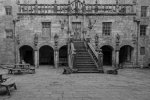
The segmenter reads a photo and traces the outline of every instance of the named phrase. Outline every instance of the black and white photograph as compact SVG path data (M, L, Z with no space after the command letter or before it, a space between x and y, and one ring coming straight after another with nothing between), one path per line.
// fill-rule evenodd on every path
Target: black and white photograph
M150 100L150 0L0 0L0 100Z

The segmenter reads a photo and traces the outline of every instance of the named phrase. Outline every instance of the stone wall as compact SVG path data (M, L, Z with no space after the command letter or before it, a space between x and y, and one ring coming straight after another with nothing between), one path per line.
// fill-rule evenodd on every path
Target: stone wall
M91 32L88 31L87 34L90 34L91 40L91 42L95 48L95 35L98 34L100 38L99 39L99 48L100 48L105 45L110 45L113 49L113 63L115 60L116 38L116 34L120 34L120 48L125 45L129 45L134 48L133 58L132 59L133 63L137 62L136 61L136 55L135 53L137 52L136 46L133 42L133 35L134 33L136 37L137 35L137 31L136 24L133 19L134 16L95 16L85 17L85 21L83 16L79 16L79 17L72 16L70 21L73 22L79 21L82 22L82 28L86 28L88 30L87 27L88 27L89 19L93 20L92 21L96 20L96 22ZM33 39L35 34L38 34L39 38L38 50L41 46L46 45L50 45L53 49L54 47L54 35L57 34L59 35L59 48L64 45L66 45L67 39L67 34L68 24L65 24L65 27L63 31L61 29L60 21L66 20L67 21L68 20L67 16L24 16L26 17L21 17L20 21L16 23L16 34L19 34L20 38L20 43L21 44L17 45L18 50L21 46L25 45L29 45L34 49L35 49L34 44L34 39ZM1 5L2 5L0 9L0 47L1 45L0 52L0 56L1 58L0 63L13 63L14 61L14 51L15 53L13 39L6 39L6 34L5 29L13 29L13 22L12 24L13 19L17 17L17 6L14 1L14 0L3 0L0 4ZM143 56L140 55L140 52L138 55L139 59L138 60L145 65L149 64L150 57L149 50L150 52L150 47L149 43L150 39L149 37L150 29L150 6L149 8L149 16L146 18L139 18L141 19L141 23L145 24L145 22L148 26L147 35L144 37L139 37L139 49L138 51L140 51L140 48L142 46L146 47L146 54ZM51 22L51 37L43 37L42 34L42 26L41 22L44 22L47 21ZM108 37L102 35L102 22L112 22L112 32L110 36ZM140 17L140 6L143 5L148 5L149 7L149 0L145 0L145 2L139 0L136 8L138 17ZM13 7L13 14L14 15L10 16L5 15L5 11L4 7L7 5L12 5ZM128 1L123 0L120 2L131 3L132 1L133 0L128 0ZM46 3L46 2L50 3L50 1L48 0L44 2L39 0L38 3ZM62 3L66 2L67 3L69 1L65 0L64 1L60 0L62 1L58 1L58 3ZM93 2L89 0L86 0L86 2L93 3L95 3L95 1ZM109 0L105 0L105 3L110 3ZM29 1L32 3L35 1L33 0ZM98 2L103 2L100 0L98 0ZM55 1L51 1L52 4ZM21 1L19 2L23 2L23 0ZM19 50L16 51L19 52ZM114 0L113 3L115 2Z

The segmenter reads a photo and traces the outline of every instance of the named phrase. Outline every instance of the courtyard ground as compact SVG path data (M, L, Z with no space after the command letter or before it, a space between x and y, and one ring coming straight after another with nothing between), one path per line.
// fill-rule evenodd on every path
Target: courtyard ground
M35 74L12 75L8 75L15 80L17 86L17 90L12 89L11 94L11 96L3 95L0 96L0 100L150 100L150 69L123 69L119 70L119 74L117 75L102 74L96 73L76 74L64 75L62 74L63 70L64 69L58 68L60 69L54 69L47 66L48 67L41 67L37 69ZM8 71L0 69L2 71Z

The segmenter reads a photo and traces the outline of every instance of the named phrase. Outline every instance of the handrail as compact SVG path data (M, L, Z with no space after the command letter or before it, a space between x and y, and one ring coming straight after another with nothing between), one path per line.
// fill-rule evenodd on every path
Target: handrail
M96 65L97 69L99 69L98 62L98 54L90 43L87 43L88 50L90 54L92 57L92 58L94 61Z
M102 65L101 63L100 65L100 62L99 53L95 51L95 50L91 43L87 43L86 41L86 44L88 51L92 57L92 58L94 61L98 70L103 70Z
M98 60L98 54L90 43L88 43L89 46L92 51Z

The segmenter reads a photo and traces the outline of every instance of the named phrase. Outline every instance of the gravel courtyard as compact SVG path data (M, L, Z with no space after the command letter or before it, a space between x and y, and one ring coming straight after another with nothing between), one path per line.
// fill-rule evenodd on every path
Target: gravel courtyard
M64 75L62 74L63 70L64 69L58 68L60 69L55 69L48 67L41 67L37 69L35 74L10 75L9 76L15 80L17 86L17 90L12 89L11 94L11 96L3 95L0 96L0 100L150 100L150 69L123 69L119 70L119 74L117 75L101 74L96 73L88 74L76 74ZM2 70L6 72L8 71L4 70Z

